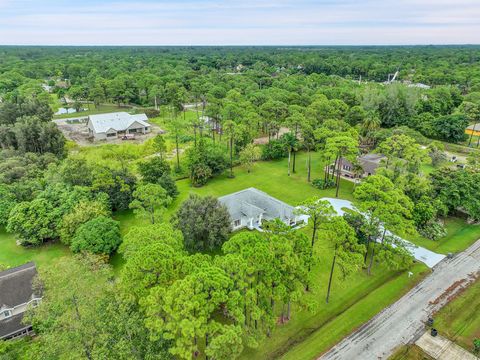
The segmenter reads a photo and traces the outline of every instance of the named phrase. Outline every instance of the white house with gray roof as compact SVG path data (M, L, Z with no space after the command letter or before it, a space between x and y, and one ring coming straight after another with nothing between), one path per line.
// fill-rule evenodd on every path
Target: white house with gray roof
M23 315L28 308L37 306L41 299L40 295L35 293L32 286L33 280L37 274L36 268L34 262L30 262L23 265L0 272L0 340L7 340L23 336L29 334L32 329L31 325L23 324Z
M307 220L306 216L296 214L294 207L283 202L271 196L266 193L255 188L251 187L219 198L219 202L226 206L230 214L232 221L232 226L233 230L244 228L261 230L262 220L268 220L279 219L287 225L294 226Z
M93 137L96 140L101 140L116 139L116 138L131 134L144 134L151 131L151 125L148 121L146 114L140 114L132 115L126 112L116 112L114 113L91 115L88 118L87 124L89 135Z

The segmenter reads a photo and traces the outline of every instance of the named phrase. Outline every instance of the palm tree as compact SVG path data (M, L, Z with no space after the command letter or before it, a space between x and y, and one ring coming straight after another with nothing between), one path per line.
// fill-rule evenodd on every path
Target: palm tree
M236 127L236 123L231 120L226 120L223 126L224 130L225 128L225 133L229 138L230 161L230 173L229 177L232 178L234 177L233 172L233 153L234 139Z
M375 131L379 129L381 124L381 120L378 115L374 112L369 112L367 116L362 123L360 127L360 132L362 140L362 145L368 146L372 146L374 140L373 135Z
M282 136L282 141L284 145L288 151L288 176L290 176L291 160L291 153L297 151L299 143L299 142L293 133L290 132L283 135Z

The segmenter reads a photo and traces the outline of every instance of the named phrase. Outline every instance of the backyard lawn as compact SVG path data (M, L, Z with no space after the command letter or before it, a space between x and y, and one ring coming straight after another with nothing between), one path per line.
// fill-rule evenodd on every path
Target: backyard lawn
M30 261L33 261L40 267L50 263L56 259L65 256L70 256L71 252L67 247L60 243L50 244L46 244L39 247L27 248L16 245L16 243L14 235L7 233L3 227L0 227L0 263L10 267L18 266Z
M441 334L449 338L469 351L473 351L473 339L480 339L480 279L471 285L443 308L434 316L435 322L435 326Z
M420 236L409 238L415 244L426 248L432 251L443 254L454 253L459 252L467 248L477 240L480 238L480 224L468 224L464 219L451 217L445 220L445 226L447 231L447 235L435 241L424 238Z

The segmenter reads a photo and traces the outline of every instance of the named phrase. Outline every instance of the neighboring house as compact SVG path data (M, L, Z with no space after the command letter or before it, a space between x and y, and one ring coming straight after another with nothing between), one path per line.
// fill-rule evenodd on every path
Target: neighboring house
M353 178L369 176L375 174L377 168L381 165L382 161L386 160L386 156L379 154L370 153L365 155L358 157L358 163L361 168L361 172L356 172L354 164L348 160L342 157L342 164L341 175L347 177Z
M4 340L11 339L27 335L32 331L31 325L26 325L22 323L24 312L31 306L37 306L41 299L39 295L34 293L32 286L33 280L37 273L35 265L32 261L21 266L13 268L0 272L0 340Z
M469 135L480 136L480 123L476 123L472 125L471 125L466 128L465 133Z
M253 229L261 230L262 220L268 220L279 219L287 225L294 226L302 222L305 222L309 219L303 215L296 215L293 207L271 196L266 193L252 187L247 189L236 192L219 198L219 202L226 206L230 214L232 221L232 226L233 230L237 230L246 227L252 230Z
M215 121L215 119L207 116L200 116L199 120L200 120L209 131L214 131L218 133L221 133L221 127L219 122Z
M421 83L411 83L407 85L408 87L424 89L427 90L431 88L431 86Z
M91 136L96 140L100 140L115 139L130 134L143 134L151 132L151 126L146 115L144 114L131 115L125 112L117 112L113 113L90 115L88 118L87 124L89 135Z

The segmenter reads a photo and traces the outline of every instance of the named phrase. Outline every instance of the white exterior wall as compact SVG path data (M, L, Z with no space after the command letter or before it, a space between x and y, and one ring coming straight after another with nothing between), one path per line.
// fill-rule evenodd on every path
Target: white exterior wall
M33 298L33 299L26 303L17 305L12 308L4 307L0 308L0 320L3 320L11 317L12 316L20 314L25 312L30 304L32 304L32 306L35 306L35 300L40 303L41 299L42 298ZM11 313L11 315L5 318L4 311L9 310Z

